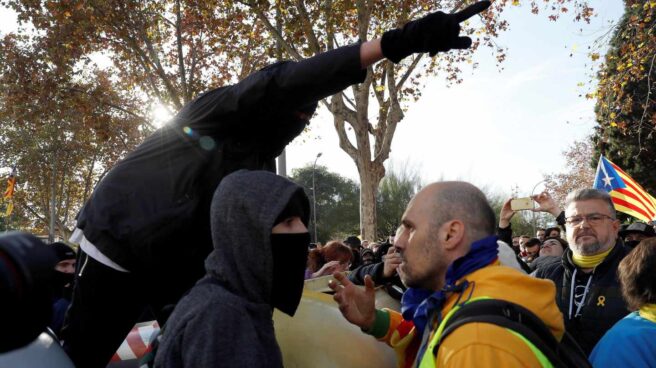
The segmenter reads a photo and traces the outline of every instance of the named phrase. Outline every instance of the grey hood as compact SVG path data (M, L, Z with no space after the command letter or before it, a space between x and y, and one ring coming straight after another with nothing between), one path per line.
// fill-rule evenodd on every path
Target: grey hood
M272 228L276 219L297 192L301 193L306 216L301 220L307 224L309 213L309 202L301 187L287 179L267 171L255 171L241 170L224 177L214 195L211 206L211 227L214 249L205 261L205 267L209 275L217 279L230 291L255 303L269 303L271 298L273 267L270 237Z

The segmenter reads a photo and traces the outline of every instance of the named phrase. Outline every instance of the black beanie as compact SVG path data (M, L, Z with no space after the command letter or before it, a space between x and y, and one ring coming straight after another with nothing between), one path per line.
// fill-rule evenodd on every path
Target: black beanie
M360 248L361 246L361 240L356 236L349 236L343 241L352 248Z
M303 193L301 189L300 189L294 193L287 205L281 212L277 217L273 225L274 226L284 221L285 219L296 216L300 217L300 218L306 227L308 226L309 212L309 204Z
M75 259L76 257L76 253L71 247L64 243L60 242L55 242L50 245L55 252L56 255L58 259L58 263L60 261L71 259Z

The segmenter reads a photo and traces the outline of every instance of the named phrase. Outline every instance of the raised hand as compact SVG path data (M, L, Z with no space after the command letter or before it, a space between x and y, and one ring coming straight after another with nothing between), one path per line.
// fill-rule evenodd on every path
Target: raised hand
M398 267L402 262L402 258L400 254L396 252L396 248L390 247L388 250L387 254L383 256L383 263L384 261L383 270L383 277L388 278L393 276L396 272Z
M499 227L503 229L507 227L510 223L510 221L515 214L516 212L511 209L511 204L512 198L508 198L504 203L501 209L499 219Z
M410 22L400 29L396 29L385 32L382 37L381 44L382 52L385 57L395 63L414 53L427 52L433 57L437 52L442 52L454 49L465 49L471 47L472 41L469 37L460 37L460 23L486 10L490 5L491 1L480 1L458 12L451 14L447 14L440 11L430 14L424 17Z
M537 202L539 206L532 210L535 212L547 212L551 214L556 217L560 214L561 210L554 199L553 199L549 193L545 191L537 195L530 196L536 202Z
M375 320L375 296L374 283L369 275L365 276L364 282L365 286L364 290L350 282L344 274L334 272L333 276L339 283L339 284L333 280L329 281L329 287L335 292L333 299L338 303L339 309L344 317L350 322L366 330L370 329L373 325Z
M336 261L331 261L326 263L317 271L312 274L313 279L314 278L333 274L335 272L343 271L340 266L341 266L340 262L335 260Z

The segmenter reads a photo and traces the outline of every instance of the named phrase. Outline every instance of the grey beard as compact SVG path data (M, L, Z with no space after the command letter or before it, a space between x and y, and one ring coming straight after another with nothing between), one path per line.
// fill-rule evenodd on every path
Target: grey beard
M574 252L580 255L587 256L595 255L601 253L607 249L603 249L604 245L598 242L591 244L583 245L579 245L575 243L569 246L573 248Z

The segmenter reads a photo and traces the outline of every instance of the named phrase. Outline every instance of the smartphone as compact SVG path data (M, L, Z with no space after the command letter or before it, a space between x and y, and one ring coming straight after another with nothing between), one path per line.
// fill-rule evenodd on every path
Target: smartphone
M533 200L529 197L525 197L521 198L511 199L511 209L514 211L525 210L529 210L534 208L534 204Z

